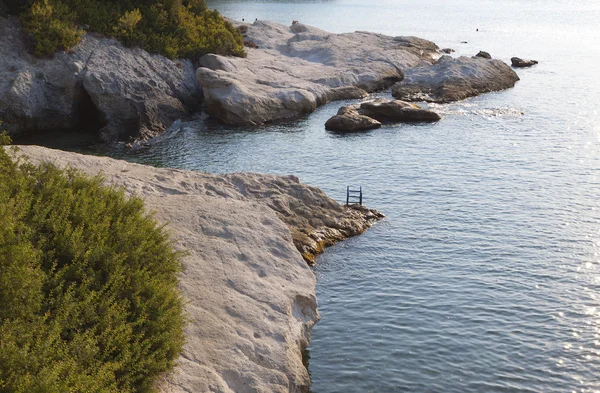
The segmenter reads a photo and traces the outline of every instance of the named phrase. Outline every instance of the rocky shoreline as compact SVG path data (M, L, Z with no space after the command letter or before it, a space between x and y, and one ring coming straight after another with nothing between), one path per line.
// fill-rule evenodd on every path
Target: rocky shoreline
M199 59L174 61L136 49L126 48L116 41L93 34L86 34L80 44L51 58L38 59L29 54L27 40L17 18L0 18L0 117L11 135L57 130L86 131L96 133L103 142L146 140L158 136L175 121L205 109L210 116L230 125L257 125L304 116L330 101L363 98L372 92L390 88L396 98L409 101L451 102L487 92L511 88L519 79L513 69L502 61L480 56L454 58L443 54L434 42L411 36L388 36L366 32L335 34L296 22L289 26L267 21L256 21L252 24L233 22L244 35L248 46L246 58L206 55Z
M371 92L391 88L395 97L407 101L448 102L512 87L519 78L506 63L481 56L453 58L443 55L435 43L415 37L392 37L366 32L334 34L296 22L289 27L274 22L236 23L248 45L247 59L207 55L195 62L188 60L174 61L136 49L125 48L116 41L88 33L74 49L45 60L31 57L19 22L13 18L0 18L0 116L11 135L49 131L58 129L95 132L104 142L151 139L163 133L174 121L200 111L202 104L209 115L231 125L257 125L304 116L330 101L365 98ZM154 168L111 159L77 154L26 145L20 151L34 163L50 161L61 167L70 166L91 175L102 174L108 184L119 186L142 197L157 219L167 224L179 249L187 251L180 285L188 302L186 309L190 322L186 329L187 342L175 372L164 379L160 392L307 392L311 381L302 360L302 351L307 347L312 327L319 319L315 290L315 276L309 267L326 247L362 232L384 216L379 212L359 206L343 207L317 188L302 184L298 178L244 173L217 175L180 170ZM438 121L441 117L404 101L369 101L341 108L342 121L376 127L387 121Z
M454 58L443 54L434 42L411 36L388 36L366 32L335 34L299 23L288 26L266 21L257 21L252 24L237 24L245 34L246 40L252 43L246 59L209 55L202 58L196 74L202 88L208 114L228 124L237 125L254 125L293 118L312 112L319 106L334 100L361 98L369 93L390 88L397 99L415 101L451 102L488 92L511 88L520 79L510 66L499 60L474 56Z
M101 173L107 184L126 188L126 192L143 198L149 211L160 221L165 223L178 248L186 252L180 286L186 301L186 311L189 322L186 328L186 343L175 372L164 379L159 389L163 393L204 392L240 393L249 391L264 392L307 392L310 384L308 372L302 361L302 352L308 345L311 329L319 318L315 292L316 278L305 260L311 260L327 246L362 232L383 216L376 211L364 208L346 208L330 198L320 189L300 183L298 177L238 173L218 175L182 170L156 168L103 157L88 156L35 146L21 146L20 151L31 163L51 162L60 167L71 167L93 176Z

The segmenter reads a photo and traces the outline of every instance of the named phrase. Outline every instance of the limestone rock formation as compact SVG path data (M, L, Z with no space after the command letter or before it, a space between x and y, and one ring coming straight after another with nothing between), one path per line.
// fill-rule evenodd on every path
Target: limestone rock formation
M334 34L299 23L287 26L267 21L256 21L252 25L242 24L246 40L254 42L258 48L249 48L247 58L229 58L213 55L202 57L196 75L203 89L208 114L228 124L243 125L253 125L292 118L311 112L317 107L331 100L361 97L363 93L387 88L403 78L403 71L419 64L430 64L438 48L434 43L414 37L392 37L366 32Z
M404 80L392 86L392 95L398 99L412 101L423 101L444 103L456 101L487 92L503 90L514 86L519 77L509 66L500 60L477 57L470 58L462 56L457 59L444 54L435 64L413 68L406 71Z
M16 18L0 18L0 116L11 134L15 134L60 129L97 131L103 140L110 141L131 137L144 139L155 136L163 131L174 121L199 108L201 94L191 61L175 62L158 55L151 55L142 50L126 48L114 40L91 34L85 35L80 43L70 51L57 53L54 57L41 59L34 57L28 53L24 34Z
M49 161L61 167L69 166L93 175L101 173L109 184L125 187L127 193L134 193L143 198L147 207L159 221L165 222L178 248L187 252L180 281L189 321L185 331L186 342L175 372L165 378L159 387L160 393L209 392L235 393L254 392L299 392L308 390L310 376L302 362L302 351L308 344L312 327L319 319L315 294L315 276L297 250L318 248L363 231L381 217L379 213L366 209L346 209L314 187L302 184L293 176L286 177L254 174L215 175L174 169L159 169L103 157L88 156L33 146L25 146L20 149L34 163Z
M535 60L525 60L518 57L512 57L511 60L512 66L517 68L530 67L539 63Z

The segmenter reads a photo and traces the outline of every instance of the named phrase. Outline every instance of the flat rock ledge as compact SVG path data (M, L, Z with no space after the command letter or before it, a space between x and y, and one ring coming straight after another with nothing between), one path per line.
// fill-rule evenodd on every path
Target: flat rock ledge
M404 80L392 86L392 95L398 99L410 101L423 101L441 103L453 102L488 92L504 90L514 86L519 79L516 73L505 63L496 59L488 59L480 56L454 58L444 54L435 64L417 67L406 71Z
M178 249L187 251L179 284L184 294L189 322L185 330L186 342L176 370L161 382L158 390L162 393L212 392L227 393L307 392L310 384L309 374L302 362L302 352L308 344L312 327L319 319L315 294L316 277L300 254L321 252L324 246L362 232L383 216L379 213L365 208L345 208L314 187L300 183L297 177L239 173L219 175L172 169L160 169L108 158L83 155L33 146L22 146L20 152L33 163L51 162L60 167L72 167L91 175L102 174L108 184L125 187L126 193L140 195L158 220L165 223Z
M441 119L439 115L432 111L422 108L415 104L399 100L390 100L383 98L382 98L342 107L338 111L338 113L328 120L325 124L326 129L332 131L345 132L362 131L380 127L382 123L419 122L435 122Z
M432 42L414 37L393 37L365 32L334 34L299 23L289 26L267 21L257 21L250 25L237 23L238 28L245 33L245 41L253 44L247 48L247 58L238 58L209 55L202 57L196 75L203 91L208 114L228 124L237 125L255 125L294 118L312 112L319 106L333 100L362 98L369 92L385 89L403 78L405 69L421 64L431 64L439 48Z
M175 121L200 109L201 91L195 77L195 69L190 60L173 61L158 55L151 55L143 50L126 48L115 40L87 33L78 45L67 52L59 52L51 58L37 58L28 53L25 35L17 18L0 18L0 116L9 132L14 135L55 130L68 130L97 133L103 141L109 142L131 138L145 140L160 134Z

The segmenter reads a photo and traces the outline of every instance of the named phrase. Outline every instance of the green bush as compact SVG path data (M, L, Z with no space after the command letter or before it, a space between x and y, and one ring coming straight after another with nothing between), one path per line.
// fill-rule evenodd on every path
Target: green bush
M67 6L59 1L55 1L53 6L48 0L43 0L33 4L22 16L22 21L25 29L32 35L35 44L34 53L37 56L47 56L52 54L57 50L65 50L75 45L80 41L82 33L74 24L74 15Z
M151 392L158 376L172 367L183 343L182 300L178 291L176 276L180 269L180 255L173 249L166 233L152 218L145 215L142 201L135 197L127 198L122 191L104 186L101 178L88 178L73 170L60 170L49 164L35 166L14 160L4 149L0 148L0 294L0 393Z
M6 10L11 13L20 15L26 30L33 38L35 45L35 54L41 56L72 47L80 40L81 32L76 26L84 26L90 31L96 32L119 39L126 45L140 47L154 53L159 53L171 58L195 57L210 53L239 56L245 56L243 39L240 33L216 11L208 11L204 0L42 0L4 0Z

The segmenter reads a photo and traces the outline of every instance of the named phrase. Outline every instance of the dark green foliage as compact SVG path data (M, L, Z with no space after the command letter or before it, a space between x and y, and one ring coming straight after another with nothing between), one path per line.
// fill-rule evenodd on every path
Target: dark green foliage
M63 3L57 0L52 4L47 0L42 0L35 3L26 11L22 15L22 20L24 27L32 36L35 44L34 53L37 56L45 56L52 55L57 49L64 50L76 45L80 40L82 33L75 25L75 14Z
M0 8L11 14L18 14L26 10L31 7L35 0L0 0Z
M125 45L140 47L154 53L159 53L171 58L195 57L208 53L215 53L227 55L244 56L243 39L239 32L216 12L207 10L205 0L31 0L4 0L6 10L10 13L20 15L26 29L34 39L36 55L42 56L50 54L60 49L67 49L79 42L81 32L76 26L84 26L89 30L120 39Z
M127 198L123 192L104 186L100 178L90 179L72 170L62 171L49 164L38 167L17 162L0 147L0 287L0 393L150 392L159 375L170 368L181 349L183 341L182 300L178 292L176 275L180 268L179 254L174 251L165 232L154 220L145 215L142 202L138 197Z
M0 146L9 145L13 142L12 141L10 137L8 135L6 131L2 129L2 121L0 121Z

